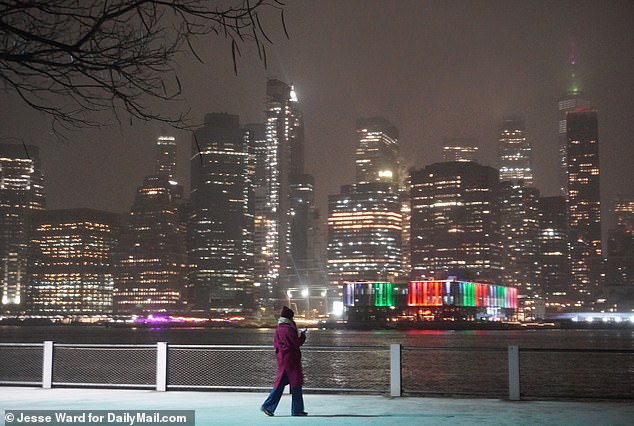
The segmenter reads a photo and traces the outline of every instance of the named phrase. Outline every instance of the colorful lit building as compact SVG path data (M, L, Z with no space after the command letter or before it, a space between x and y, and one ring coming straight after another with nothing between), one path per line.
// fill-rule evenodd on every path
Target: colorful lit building
M406 320L411 321L467 320L471 321L483 319L496 320L514 320L518 307L518 288L468 281L460 281L452 279L434 281L411 281L407 284L401 285L388 282L355 281L345 282L343 288L344 306L347 310L348 318L351 322L364 321Z

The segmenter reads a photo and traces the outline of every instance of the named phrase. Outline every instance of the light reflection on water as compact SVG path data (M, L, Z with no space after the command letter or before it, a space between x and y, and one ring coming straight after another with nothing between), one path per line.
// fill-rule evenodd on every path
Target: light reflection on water
M320 346L380 346L399 343L405 346L445 347L505 348L511 345L535 348L567 348L634 349L634 329L588 330L550 329L528 330L414 330L405 331L385 330L366 331L346 330L326 330L310 329L308 333L307 345ZM111 328L84 326L0 326L0 342L15 343L40 342L51 339L57 343L95 343L150 344L163 341L173 344L214 344L272 345L274 329L188 328L158 329L145 329Z

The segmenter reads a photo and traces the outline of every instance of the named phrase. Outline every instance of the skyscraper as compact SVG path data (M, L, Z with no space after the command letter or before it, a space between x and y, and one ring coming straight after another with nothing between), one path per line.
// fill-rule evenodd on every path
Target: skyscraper
M452 276L462 280L486 280L498 283L501 270L499 247L499 233L500 221L498 200L499 174L497 169L472 162L444 162L430 165L422 169L412 172L411 179L411 249L412 279L429 278L442 279Z
M253 217L249 202L251 188L247 139L245 133L240 127L238 116L221 113L212 113L205 116L204 126L195 132L192 144L191 171L191 197L188 222L187 246L190 268L189 283L192 287L194 310L222 312L244 310L253 306Z
M567 145L568 141L567 134L566 113L575 111L578 108L589 108L591 104L588 100L584 99L581 82L578 74L576 48L575 43L571 41L568 64L569 68L568 81L566 89L558 101L559 118L558 132L559 136L560 175L560 187L563 195L567 195L567 175L568 171L567 158Z
M304 287L314 285L324 285L328 282L325 278L319 251L320 247L317 240L319 236L318 221L318 215L315 206L315 187L313 175L307 174L301 175L292 175L290 179L290 205L291 209L290 222L290 239L291 249L289 277L289 285L293 287Z
M478 149L478 140L471 138L445 138L443 143L442 156L444 162L457 161L476 161L476 157Z
M176 169L177 153L176 139L172 136L159 136L156 145L156 174L165 175L169 180L174 180Z
M609 303L623 311L634 309L634 231L623 226L618 226L609 230L607 246L607 265L605 291L605 296Z
M274 150L266 136L266 127L264 123L253 123L244 126L248 142L252 188L252 204L254 219L254 297L256 304L263 305L267 301L274 298L273 277L279 274L279 265L273 252L273 247L277 247L271 239L277 235L275 219L268 202L273 174L276 170L267 162L273 157Z
M396 192L401 183L399 160L398 129L383 117L359 118L356 124L356 130L358 141L355 154L356 170L356 183L385 182L390 183L392 190Z
M543 293L549 302L559 304L567 304L571 302L569 295L570 271L567 223L566 199L562 196L540 197L539 204L539 234L538 238L539 246L540 281Z
M597 110L579 110L574 112L567 112L567 143L568 196L569 244L570 250L572 291L582 300L588 301L597 296L602 287L602 279L601 208L598 125Z
M612 210L615 216L615 225L609 229L607 247L607 269L606 274L605 295L609 303L616 306L621 310L629 310L634 309L634 197L621 195L613 203Z
M123 230L115 256L115 278L114 311L123 314L147 314L163 312L173 313L182 309L185 298L187 266L185 239L185 206L182 199L183 189L174 179L176 163L176 142L174 137L162 136L157 141L156 174L145 177L142 186L138 187L134 202Z
M27 279L27 253L29 240L31 213L45 208L45 195L38 147L30 145L12 144L0 144L0 304L0 312L14 312L19 309L24 301Z
M266 149L264 165L256 165L256 170L263 170L263 180L259 180L256 190L258 225L262 227L262 235L259 239L265 245L257 248L258 257L257 264L263 267L263 273L258 280L262 294L267 295L261 302L266 305L273 305L273 299L283 297L291 284L288 274L293 274L293 263L291 218L292 214L292 191L291 185L292 177L304 176L304 135L302 114L298 107L298 100L294 87L276 79L267 80L265 111L266 115L265 132L266 142L262 141Z
M501 284L518 288L520 296L531 298L542 295L539 280L538 244L539 228L539 190L527 186L522 183L514 183L510 181L502 181L500 185L500 208L501 262L503 267Z
M402 222L401 203L398 195L390 190L390 184L386 182L367 183L343 186L340 194L329 195L328 240L328 270L331 283L339 283L343 281L366 280L390 280L403 274L401 246L402 230Z
M500 128L500 134L498 144L498 164L500 172L500 181L509 181L515 183L523 182L527 186L532 186L533 182L532 157L532 147L525 134L525 127L524 120L516 117L505 118Z
M500 198L501 242L502 284L518 288L523 301L523 307L532 309L532 298L539 296L538 234L539 226L538 209L539 191L533 187L532 146L526 135L524 119L516 117L507 117L501 123L498 144L498 164L500 172ZM532 317L534 313L525 311L528 317Z
M620 227L621 226L625 228L625 229L634 230L634 196L628 196L620 195L614 202L612 208L615 218L616 226Z
M34 314L57 315L67 315L81 317L99 316L112 313L113 283L113 270L112 253L117 244L119 232L119 218L116 214L91 209L60 210L42 211L34 214L32 227L27 305L27 312Z

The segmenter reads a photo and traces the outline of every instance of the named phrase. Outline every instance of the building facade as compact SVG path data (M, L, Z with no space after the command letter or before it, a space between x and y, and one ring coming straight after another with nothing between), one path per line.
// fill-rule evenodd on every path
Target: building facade
M45 208L45 192L38 147L30 145L12 144L0 144L0 312L13 313L21 309L24 303L27 284L27 256L30 237L30 223L32 214Z
M573 112L580 108L589 108L591 105L589 101L584 98L581 81L578 68L576 50L574 43L571 43L568 61L568 79L566 89L560 97L558 101L559 119L558 123L560 170L559 176L560 180L560 186L562 195L567 195L568 173L567 146L568 142L567 131L567 120L566 116L568 112Z
M156 144L156 165L155 169L157 174L167 176L168 179L175 180L177 157L177 151L176 138L172 136L158 136Z
M261 274L255 279L259 283L260 291L263 296L259 304L272 307L278 299L283 298L293 281L290 277L296 275L293 271L292 232L291 226L292 212L292 179L304 175L304 138L303 117L299 108L299 103L293 86L276 79L269 79L267 83L265 112L266 116L265 129L265 139L262 144L265 148L260 158L265 159L264 165L260 160L255 170L262 169L263 177L255 188L257 213L261 245L256 248L258 269Z
M174 137L160 136L157 141L156 174L145 177L143 185L138 187L134 202L122 231L120 242L115 255L115 272L114 311L119 314L133 314L174 313L182 311L186 308L187 294L187 263L185 239L186 233L186 207L182 198L184 189L175 180L176 156L176 142Z
M356 175L355 183L360 184L375 182L386 182L390 184L392 189L395 193L402 183L399 156L398 129L383 117L359 118L356 124L357 144L355 153Z
M202 312L240 312L253 307L253 216L250 206L251 187L249 163L248 140L240 126L238 116L221 113L206 114L204 126L194 132L191 161L191 197L188 218L187 243L188 261L190 266L189 281L191 288L191 309Z
M607 246L607 266L605 288L605 296L609 304L616 307L620 312L634 310L634 197L621 195L613 204L612 209L615 219L615 225L609 230Z
M430 165L411 174L411 257L412 279L445 279L452 276L460 279L499 282L501 270L500 257L500 217L498 188L499 184L499 173L497 169L472 162L445 162Z
M503 270L500 284L518 288L521 296L532 298L541 296L539 254L539 189L528 187L523 184L505 181L500 183L500 211L501 259Z
M389 183L377 182L344 186L339 194L329 196L328 236L328 270L330 283L339 284L344 281L361 280L393 280L403 275L402 260L402 216L399 195L391 191Z
M456 321L474 321L485 320L492 321L515 320L518 307L518 292L516 288L486 283L467 281L460 281L453 278L444 280L417 280L401 283L374 281L355 281L345 282L343 286L343 299L348 321L354 323L383 322L391 322L393 326L405 328L419 326L429 321L444 322L453 326Z
M599 146L597 110L580 110L567 113L567 159L568 181L567 189L568 195L568 224L571 267L571 290L580 300L587 302L593 300L602 289L603 273L602 252Z
M59 315L74 318L88 318L112 314L114 281L113 274L113 252L118 242L119 228L119 218L117 214L91 209L61 210L41 211L33 215L29 260L29 282L27 296L27 313L52 316Z
M498 142L498 150L497 155L500 174L500 181L507 181L515 183L521 183L530 188L533 184L532 149L531 144L527 138L525 132L525 124L523 118L513 117L505 118L500 127L500 134Z
M538 237L539 249L540 281L542 291L549 304L552 304L555 310L567 307L571 304L570 291L570 265L569 261L567 207L565 197L561 196L539 198L539 233Z
M478 143L477 139L469 138L445 138L443 142L442 157L444 162L461 161L477 161Z

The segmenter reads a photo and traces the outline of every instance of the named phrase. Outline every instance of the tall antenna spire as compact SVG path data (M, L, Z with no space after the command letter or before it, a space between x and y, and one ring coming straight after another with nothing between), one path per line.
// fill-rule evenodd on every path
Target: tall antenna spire
M574 39L572 39L571 38L570 43L569 63L572 66L576 65L576 59L577 61L576 54L576 45Z
M569 76L568 89L568 95L580 95L581 91L579 80L576 73L577 58L576 51L576 45L574 39L571 38L570 42L569 61L570 72Z

